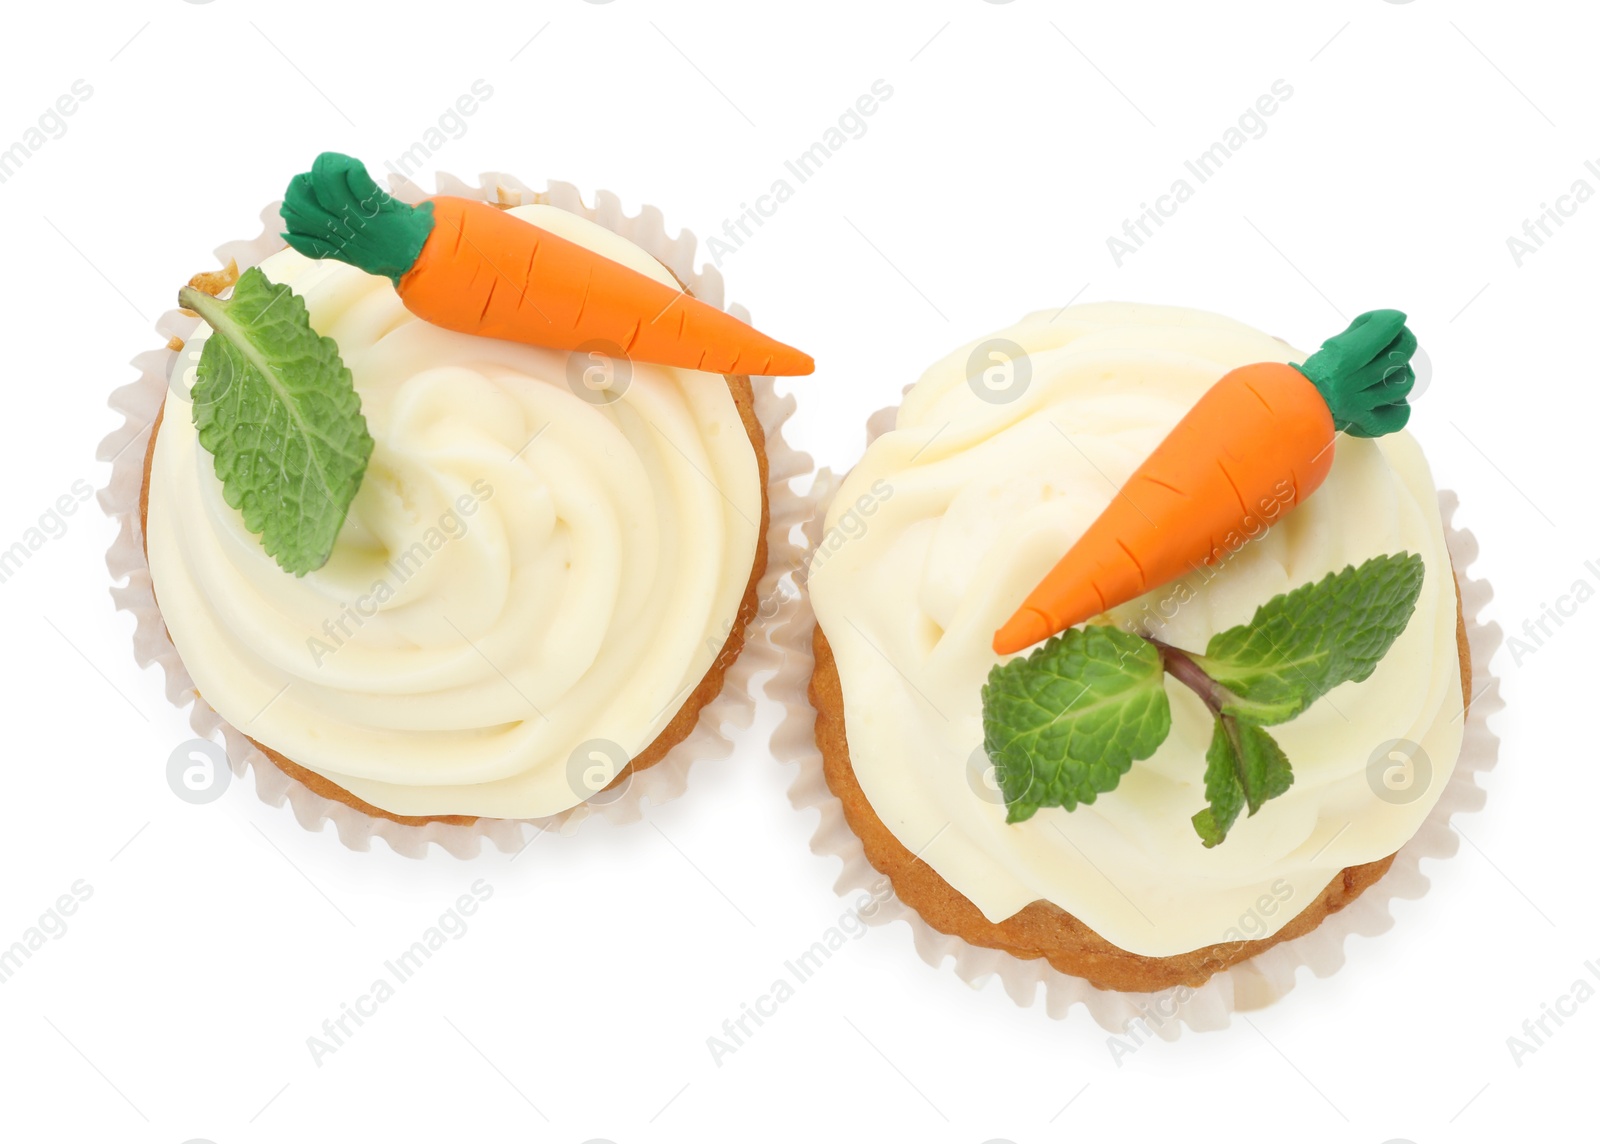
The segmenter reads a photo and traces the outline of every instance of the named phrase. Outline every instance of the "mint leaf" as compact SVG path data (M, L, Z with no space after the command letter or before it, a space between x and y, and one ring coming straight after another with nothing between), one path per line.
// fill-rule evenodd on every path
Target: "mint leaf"
M1237 730L1242 760L1241 774L1249 815L1254 815L1263 803L1284 793L1293 785L1293 774L1289 761L1277 741L1263 728L1244 721L1237 721Z
M179 293L179 304L198 313L212 328L201 355L192 392L193 414L201 445L212 455L227 504L241 512L247 529L261 536L263 547L284 570L299 576L325 565L362 478L373 447L349 371L339 357L337 343L314 332L303 300L288 287L271 283L257 267L244 272L225 301L188 287Z
M1149 758L1169 734L1171 718L1160 651L1139 636L1109 626L1090 626L1061 632L1028 655L994 667L983 690L985 749L996 766L996 778L1008 807L1007 822L1022 822L1046 805L1071 809L1115 788L1134 760Z
M1223 841L1243 808L1248 807L1248 815L1254 815L1264 802L1287 791L1294 781L1290 764L1277 742L1261 727L1224 715L1215 719L1213 737L1206 756L1205 784L1208 807L1192 816L1192 823L1206 847L1211 848Z
M1192 816L1192 823L1207 849L1223 841L1244 805L1244 792L1240 777L1241 763L1222 719L1214 720L1214 734L1206 755L1205 788L1208 807Z
M1300 714L1317 699L1341 683L1366 679L1408 624L1422 586L1424 567L1420 556L1404 553L1380 556L1274 598L1259 608L1250 622L1214 635L1203 656L1192 657L1207 675L1229 692L1221 710L1242 720L1261 725L1279 724Z

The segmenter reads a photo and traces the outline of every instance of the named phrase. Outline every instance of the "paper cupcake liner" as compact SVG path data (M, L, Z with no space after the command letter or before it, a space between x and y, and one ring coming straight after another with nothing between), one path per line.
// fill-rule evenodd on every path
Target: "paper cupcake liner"
M907 923L919 956L935 969L950 960L959 978L978 989L995 977L1015 1003L1026 1008L1042 999L1048 1016L1062 1020L1080 1003L1103 1029L1119 1034L1134 1031L1174 1041L1185 1025L1197 1031L1227 1028L1233 1013L1260 1009L1290 992L1302 967L1323 978L1344 965L1346 939L1355 934L1371 937L1392 927L1391 901L1420 898L1430 886L1420 863L1455 855L1459 841L1449 825L1453 814L1481 810L1486 798L1475 777L1495 765L1498 742L1487 721L1502 705L1490 662L1502 639L1499 626L1479 619L1493 592L1488 583L1469 575L1479 549L1471 533L1451 523L1459 502L1453 492L1438 494L1448 549L1454 564L1469 643L1473 688L1460 757L1443 794L1415 836L1399 851L1389 872L1344 909L1329 916L1311 933L1287 941L1215 975L1199 988L1176 987L1150 994L1103 990L1054 968L1042 959L1023 959L936 931L887 887L886 880L867 860L861 841L846 822L841 804L825 783L822 757L814 740L815 710L806 694L814 666L812 639L815 622L808 595L796 591L768 632L781 657L778 672L765 683L766 695L786 708L770 744L776 759L797 769L788 797L797 810L816 810L821 817L810 844L814 853L839 859L843 866L834 887L844 897L866 890L882 900L866 924ZM841 479L824 468L805 497L804 546L785 539L782 566L797 568L821 540L823 518ZM894 425L895 409L876 412L868 422L869 443Z
M542 831L570 833L592 816L620 824L640 820L647 806L664 804L683 794L694 762L727 757L734 746L729 734L749 727L754 714L753 676L776 665L776 652L760 629L776 612L785 566L775 555L809 509L790 489L792 479L811 470L811 459L785 443L782 428L795 409L794 398L777 396L771 378L753 376L754 408L765 435L770 506L768 567L758 586L759 610L748 626L742 653L727 670L721 693L704 707L692 732L657 763L631 775L626 784L552 817L519 820L482 818L470 825L442 824L408 825L376 817L320 795L285 773L200 698L168 635L155 600L144 549L139 504L145 454L178 354L165 346L138 354L132 363L141 376L113 392L108 404L126 420L100 444L96 458L113 464L109 483L99 491L100 506L121 526L107 556L117 606L135 616L134 657L141 667L160 664L168 699L178 708L191 707L190 724L198 736L213 740L219 732L234 775L254 772L257 796L275 807L288 801L302 827L319 832L331 822L343 844L365 851L379 838L402 856L424 857L431 843L460 858L475 856L485 840L503 852L514 853ZM590 219L634 243L663 263L700 299L748 321L748 312L736 305L724 305L723 277L713 267L694 268L697 240L688 230L669 237L660 210L648 206L629 216L616 195L598 191L589 207L575 186L554 182L538 193L511 176L487 172L475 186L441 173L438 192L508 205L549 204ZM242 271L284 247L278 202L262 210L263 231L254 238L229 242L215 250L221 266L233 259ZM155 326L162 339L189 339L200 321L175 309L164 313ZM427 195L408 180L392 179L396 196L414 203Z

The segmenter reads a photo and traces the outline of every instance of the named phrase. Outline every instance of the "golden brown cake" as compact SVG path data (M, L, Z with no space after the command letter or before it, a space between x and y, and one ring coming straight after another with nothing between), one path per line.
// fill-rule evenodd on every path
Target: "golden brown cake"
M1393 310L1362 316L1314 363L1282 341L1217 315L1169 307L1100 303L1041 312L939 361L907 392L893 422L840 484L821 523L805 581L817 622L810 689L825 777L872 865L890 878L900 899L939 932L1050 965L1105 989L1141 992L1190 985L1315 927L1378 880L1439 799L1459 755L1471 674L1464 622L1436 490L1419 446L1402 428L1413 337ZM1281 441L1190 439L1191 461L1242 525L1168 579L1112 599L1099 585L1063 584L1094 603L1050 628L1032 604L1051 571L1113 505L1142 538L1104 578L1136 581L1203 507L1170 476L1147 478L1149 457L1232 375L1303 386L1302 405L1344 384L1373 407L1371 422L1339 421L1351 404L1337 398L1303 431L1312 468L1255 475L1281 498L1246 501L1230 465L1253 446L1270 455ZM1141 506L1124 488L1137 479L1156 487ZM1335 357L1346 371L1319 384L1310 378ZM1151 519L1161 497L1177 503L1167 524ZM1371 342L1365 357L1336 352L1354 340Z
M304 319L347 370L371 443L346 516L321 563L292 568L224 490L223 465L199 431L203 403L192 367L227 312L210 308L211 297L240 290L232 273L197 278L187 299L205 320L180 355L146 455L138 509L159 615L198 693L285 772L317 793L374 817L409 824L560 815L658 762L689 735L741 652L767 560L768 458L750 377L638 361L619 346L587 345L568 350L440 326L415 314L391 274L369 273L312 240L315 257L284 248L245 275L304 304ZM585 217L541 202L504 209L571 261L595 257L670 297L692 298L668 268L639 246ZM615 305L611 298L585 294L585 306Z

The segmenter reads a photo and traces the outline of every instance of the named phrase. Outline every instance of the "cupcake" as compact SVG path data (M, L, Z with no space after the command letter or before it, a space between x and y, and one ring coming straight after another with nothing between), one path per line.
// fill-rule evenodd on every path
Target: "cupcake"
M1108 302L1040 313L946 357L909 388L894 420L837 488L807 571L815 660L809 688L824 776L869 862L892 882L896 896L936 931L1022 959L1037 959L1102 989L1140 993L1200 985L1214 974L1312 930L1375 884L1437 803L1461 751L1471 669L1455 576L1429 466L1405 425L1414 339L1393 310L1364 315L1312 357L1224 316L1183 309Z
M203 319L178 353L145 458L137 512L159 618L198 695L290 779L371 819L412 825L558 817L669 756L720 693L743 648L767 560L768 460L761 404L771 402L770 383L751 374L809 371L811 360L693 296L655 255L586 216L539 201L510 207L452 195L407 204L378 189L357 161L329 153L290 185L277 223L288 243L250 269L197 279L179 300Z

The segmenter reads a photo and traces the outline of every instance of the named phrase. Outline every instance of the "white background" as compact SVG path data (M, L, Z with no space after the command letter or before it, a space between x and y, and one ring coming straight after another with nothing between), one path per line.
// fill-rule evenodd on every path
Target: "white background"
M19 139L80 78L93 95L2 184L7 364L0 549L19 539L74 482L105 483L94 448L121 421L104 406L178 288L324 148L354 152L378 169L416 141L477 78L494 92L430 166L608 188L703 236L718 231L880 78L894 95L721 269L762 327L816 355L790 435L822 463L845 467L860 453L863 420L948 348L1073 297L1197 304L1312 347L1363 308L1409 311L1434 368L1412 424L1485 551L1476 570L1498 589L1490 614L1513 635L1581 579L1600 585L1593 520L1595 262L1600 206L1586 204L1518 267L1505 240L1600 161L1588 6L1347 0L1338 3L916 4L475 3L439 5L135 1L8 9L0 149ZM1585 604L1532 653L1501 652L1503 752L1482 813L1457 818L1468 839L1382 937L1350 940L1346 968L1225 1031L1146 1046L1119 1068L1081 1009L1062 1022L921 963L903 926L873 929L837 956L735 1054L714 1065L705 1041L848 908L831 887L837 864L808 852L814 819L786 802L790 771L769 758L770 707L730 760L696 768L688 795L633 826L538 838L519 861L356 853L259 801L246 781L207 807L180 802L163 778L167 755L192 732L130 655L131 620L113 611L102 557L113 530L90 501L0 589L9 655L0 945L10 945L79 878L93 895L0 992L0 1136L133 1141L892 1139L960 1141L1134 1138L1473 1141L1535 1136L1591 1105L1600 1002L1587 1003L1519 1067L1505 1041L1600 959L1592 877L1597 780L1592 687L1599 606ZM472 925L320 1068L305 1042L477 878L494 888ZM1120 268L1105 243L1280 78L1294 94L1251 142Z

